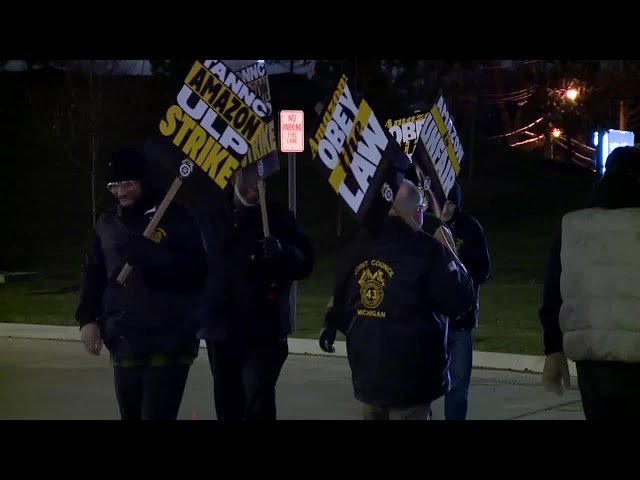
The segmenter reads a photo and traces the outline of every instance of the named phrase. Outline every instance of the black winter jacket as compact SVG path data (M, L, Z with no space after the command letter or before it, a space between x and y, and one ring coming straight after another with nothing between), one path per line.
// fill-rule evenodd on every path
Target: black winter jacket
M379 234L374 237L364 234L359 237L341 260L334 297L334 314L330 316L331 325L346 334L348 355L356 398L365 403L384 407L428 403L443 395L449 387L447 344L447 317L458 317L470 309L474 298L473 286L450 252L436 240L423 232L414 232L399 218L389 217L385 221Z
M454 330L474 328L478 326L479 298L480 286L488 280L490 272L491 263L484 231L476 219L464 211L458 211L447 225L451 231L460 261L464 264L473 282L475 293L475 300L472 309L460 318L450 318L450 329Z
M196 223L186 210L175 204L170 205L150 240L140 237L156 208L145 209L152 204L146 203L134 208L124 209L124 213L108 212L102 215L97 224L95 238L84 265L80 299L76 314L80 326L97 321L105 345L115 358L161 354L197 354L198 340L196 335L198 327L194 314L206 277L206 263L200 234ZM123 286L115 281L125 262L137 258L136 265Z
M212 273L206 289L205 304L202 312L204 327L200 334L202 338L221 340L231 338L264 337L285 337L291 333L289 297L293 282L307 277L311 274L315 262L313 248L309 239L302 231L291 211L267 201L267 213L269 224L270 236L278 240L282 248L281 254L276 258L268 260L263 257L259 242L264 236L260 206L238 209L229 200L225 212L213 211L202 219L209 266Z

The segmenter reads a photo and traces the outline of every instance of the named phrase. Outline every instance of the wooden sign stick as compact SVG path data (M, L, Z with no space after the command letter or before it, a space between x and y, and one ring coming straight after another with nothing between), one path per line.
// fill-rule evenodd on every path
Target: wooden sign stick
M258 183L259 194L259 198L262 216L262 218L264 237L266 238L270 236L266 203L266 197L264 181L263 179L260 179Z

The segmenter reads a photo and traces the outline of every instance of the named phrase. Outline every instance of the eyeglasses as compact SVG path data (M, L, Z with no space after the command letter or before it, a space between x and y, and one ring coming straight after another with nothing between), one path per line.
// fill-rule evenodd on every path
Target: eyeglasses
M118 189L123 187L127 189L133 186L135 181L133 180L126 180L128 181L112 182L108 183L106 187L108 191L114 194L118 191Z

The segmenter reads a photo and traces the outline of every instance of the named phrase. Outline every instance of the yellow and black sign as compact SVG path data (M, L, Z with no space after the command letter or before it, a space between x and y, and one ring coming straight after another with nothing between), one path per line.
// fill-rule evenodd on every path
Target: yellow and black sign
M248 153L242 160L240 165L243 170L243 175L248 182L253 183L260 179L265 179L279 170L279 156L278 156L274 121L272 116L271 120L260 128L257 136L251 143ZM258 61L234 72L255 92L264 102L272 113L271 96L265 61Z
M266 103L270 104L271 100L271 97L265 61L259 61L246 67L242 68L235 72L247 85L254 92Z
M381 308L385 297L385 290L390 279L392 279L394 272L392 268L384 262L375 259L365 261L357 266L354 271L354 276L358 277L358 283L360 286L360 297L363 308L357 310L358 315L371 317L382 318L386 318L386 311Z
M159 125L160 133L169 139L187 157L203 169L222 190L227 187L230 178L248 152L251 143L258 137L271 113L270 108L246 83L219 60L207 60L203 62L196 61L186 78L174 104L169 107Z
M439 207L443 208L446 198L460 171L460 166L464 153L461 141L454 124L453 117L449 112L443 95L439 94L437 101L426 115L419 135L419 139L412 159L419 175L431 178L431 190Z
M399 171L403 176L409 164L409 159L403 154L391 135L380 123L366 100L359 98L349 86L347 77L343 75L320 115L317 127L309 139L309 143L314 164L326 178L333 189L344 201L361 222L386 215L394 198L399 180Z
M421 112L408 117L394 120L389 119L385 124L385 126L401 146L405 154L411 159L417 144L418 138L427 116L427 112Z

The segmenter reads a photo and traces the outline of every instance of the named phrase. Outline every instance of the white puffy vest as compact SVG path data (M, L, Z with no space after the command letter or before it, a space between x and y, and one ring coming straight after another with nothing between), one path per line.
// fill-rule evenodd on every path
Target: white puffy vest
M616 361L631 363L640 363L640 209L604 209L595 208L576 211L563 217L561 259L562 268L561 283L562 306L560 312L560 327L564 334L563 339L565 355L575 361L585 360Z

